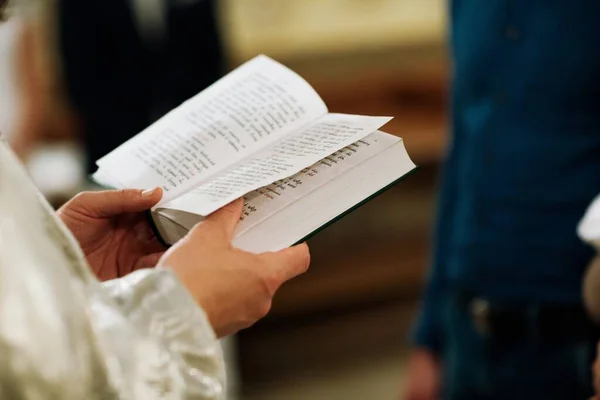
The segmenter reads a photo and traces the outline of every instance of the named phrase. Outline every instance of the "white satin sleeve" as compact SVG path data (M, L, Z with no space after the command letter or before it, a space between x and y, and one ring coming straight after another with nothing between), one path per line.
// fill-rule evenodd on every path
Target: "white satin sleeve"
M218 341L203 311L169 270L157 269L139 271L123 278L102 284L93 276L82 251L72 235L35 188L15 156L0 140L0 399L37 399L136 400L221 400L225 398L225 382L224 363Z
M105 293L115 302L121 313L135 329L138 337L133 344L142 349L129 354L139 359L133 361L138 365L138 379L142 378L146 387L155 375L156 383L170 381L162 378L170 376L171 381L179 381L174 385L184 388L183 399L220 400L225 398L225 368L220 345L206 315L170 270L162 268L137 271L123 278L112 280L102 284ZM170 392L172 388L164 388L164 392ZM154 367L147 364L154 362ZM146 343L140 347L139 343Z

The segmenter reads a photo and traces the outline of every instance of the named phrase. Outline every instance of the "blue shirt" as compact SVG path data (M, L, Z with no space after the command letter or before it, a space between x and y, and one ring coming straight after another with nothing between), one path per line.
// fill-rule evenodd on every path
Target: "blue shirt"
M435 241L435 251L424 306L416 331L416 344L436 350L440 348L443 325L440 305L454 288L459 287L487 297L513 301L558 302L580 302L582 274L594 253L576 237L576 227L589 204L600 191L600 0L453 0L450 7L453 72L452 105L452 139L444 170Z

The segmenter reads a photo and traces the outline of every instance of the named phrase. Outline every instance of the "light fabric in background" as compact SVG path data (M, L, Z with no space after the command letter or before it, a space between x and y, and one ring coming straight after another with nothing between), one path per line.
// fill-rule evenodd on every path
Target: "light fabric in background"
M600 252L600 195L598 195L587 210L585 215L578 227L578 234L584 241L592 245Z
M22 25L21 21L18 17L14 17L4 22L0 22L0 134L5 137L12 135L15 128L16 117L20 101L17 83L16 67L17 51L17 43Z

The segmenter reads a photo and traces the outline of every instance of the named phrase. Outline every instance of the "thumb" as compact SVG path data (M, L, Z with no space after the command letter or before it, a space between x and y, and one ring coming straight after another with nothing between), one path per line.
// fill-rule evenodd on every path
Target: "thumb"
M267 264L274 270L274 274L278 277L282 284L287 281L307 271L310 263L310 252L307 244L304 243L299 245L276 252L263 254L260 256L266 258Z
M205 223L208 223L207 226L211 226L218 229L223 230L227 238L231 239L242 214L244 202L243 198L239 198L211 214L205 219ZM200 224L197 226L201 226L204 224Z
M146 211L158 203L162 197L162 189L156 188L149 190L141 191L143 190L131 189L93 192L86 192L79 195L74 199L74 203L79 205L78 209L82 212L91 216L98 217L110 217L126 213L132 213Z

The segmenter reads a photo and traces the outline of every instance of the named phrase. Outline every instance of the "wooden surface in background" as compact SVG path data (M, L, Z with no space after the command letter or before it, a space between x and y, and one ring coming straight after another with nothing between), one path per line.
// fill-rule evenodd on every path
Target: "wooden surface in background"
M323 56L360 51L374 47L385 49L401 46L421 46L427 43L444 41L446 29L446 0L252 0L220 0L220 18L225 41L232 56L237 60L251 57L262 52L279 59L299 56L304 57L316 55Z
M428 47L406 48L398 48L382 52L375 50L361 54L353 54L316 59L291 59L285 63L304 77L316 90L326 102L331 112L353 113L367 115L385 115L395 117L383 130L403 138L410 155L417 164L426 164L437 163L443 156L447 143L447 94L449 83L449 67L444 45L433 45Z
M251 396L265 387L285 387L302 385L305 379L334 375L349 365L374 362L391 357L399 357L406 352L407 334L411 326L418 304L413 300L398 300L380 303L342 313L323 314L309 321L298 322L292 326L270 325L260 328L246 331L239 335L240 363L244 394ZM356 399L369 398L361 394L357 394Z

